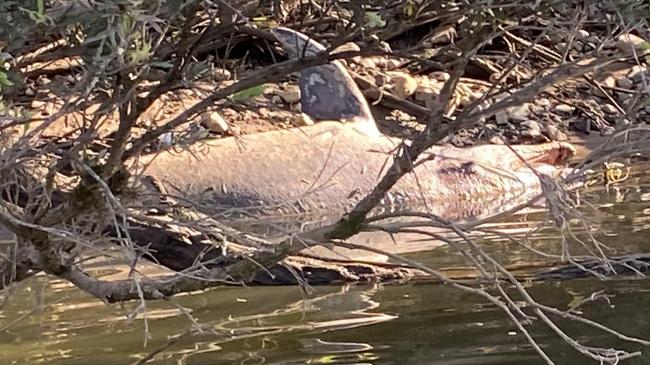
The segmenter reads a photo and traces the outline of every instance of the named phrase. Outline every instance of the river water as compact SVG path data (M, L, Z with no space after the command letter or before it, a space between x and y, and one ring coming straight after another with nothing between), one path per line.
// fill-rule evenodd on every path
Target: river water
M313 287L308 294L293 286L218 288L197 294L182 295L169 302L149 302L144 313L131 317L140 303L107 306L60 280L41 275L22 283L5 296L0 311L0 364L131 364L156 350L150 364L444 364L543 364L524 337L502 312L482 298L438 283L424 281L407 284L375 284ZM525 283L528 290L541 303L563 309L574 308L587 318L600 322L628 335L650 339L650 280L627 276L604 281L593 278ZM618 253L649 252L648 233L650 226L650 175L645 174L646 166L640 166L626 182L606 187L599 183L580 192L584 215L603 231L595 234ZM558 319L560 327L585 345L622 348L642 352L642 356L623 362L627 364L650 364L650 348L624 342L579 323ZM596 364L574 351L542 324L536 322L527 327L543 349L559 364ZM480 239L493 256L512 264L535 261L534 254L493 234ZM410 253L407 257L437 267L463 263L449 248L441 247L428 252ZM545 218L541 211L507 218L491 226L520 233ZM530 234L530 245L549 252L559 253L559 234L553 228ZM110 267L103 267L105 275L115 274Z

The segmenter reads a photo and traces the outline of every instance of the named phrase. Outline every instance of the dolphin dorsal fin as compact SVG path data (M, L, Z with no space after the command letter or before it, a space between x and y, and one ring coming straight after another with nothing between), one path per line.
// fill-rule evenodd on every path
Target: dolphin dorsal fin
M303 69L300 73L301 106L302 112L317 120L330 120L351 121L360 132L367 134L379 134L368 104L362 93L342 63L337 61L327 64ZM327 49L323 45L304 34L285 27L278 27L271 30L272 34L277 38L290 58L311 57Z

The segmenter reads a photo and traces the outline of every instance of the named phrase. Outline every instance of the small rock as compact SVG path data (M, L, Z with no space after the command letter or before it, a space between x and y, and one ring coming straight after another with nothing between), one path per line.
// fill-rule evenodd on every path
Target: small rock
M634 86L634 82L630 79L626 77L625 77L618 79L617 82L618 87L626 89L632 89Z
M535 99L535 103L540 106L543 107L548 108L551 104L551 102L546 98L540 98L536 100Z
M626 118L620 118L615 121L616 127L618 129L623 129L627 127L631 124L630 120Z
M508 118L508 113L504 111L501 111L495 114L496 125L504 125L508 123L509 116Z
M339 46L332 51L332 54L342 53L343 52L356 52L360 51L360 48L356 43L352 42L348 42Z
M402 98L406 98L412 95L416 92L418 85L417 81L411 76L405 73L394 73L392 80L393 84L393 88L397 96Z
M549 38L551 43L556 44L560 42L564 39L565 35L565 32L555 31L550 31L548 34Z
M270 109L266 107L261 107L257 109L257 113L256 114L260 117L265 120L267 120L271 118L272 113Z
M170 132L168 132L163 134L158 137L158 144L159 148L164 149L171 147L173 143L173 134Z
M446 72L440 71L435 71L430 74L430 78L431 77L436 80L441 82L445 82L450 79L450 74Z
M564 119L557 115L550 113L552 114L548 114L548 115L553 123L556 125L564 126L564 127L568 126L568 122Z
M345 52L356 52L360 51L360 48L356 43L352 42L348 42L339 46L332 51L332 54L340 53ZM361 56L357 56L350 59L356 63L360 63L361 61ZM340 61L346 62L346 60L342 59Z
M224 133L229 130L229 126L227 122L223 119L219 113L215 112L204 112L201 116L201 124L206 128L213 132L220 133Z
M530 111L530 104L526 103L522 105L517 107L510 108L508 111L509 116L511 120L519 122L525 121L529 119Z
M600 88L594 85L591 87L591 91L594 96L605 99L607 97L605 93ZM605 90L606 92L606 89Z
M299 113L294 116L292 121L294 125L299 126L306 126L313 125L314 123L313 119L306 114L304 113Z
M574 41L572 45L572 47L574 50L579 52L585 50L585 48L582 42L578 41Z
M268 101L269 101L267 97L263 95L257 95L259 96L255 96L251 99L248 100L253 102L264 105L266 105ZM244 102L246 102L245 100Z
M394 59L390 59L386 57L381 57L377 56L379 57L373 57L374 62L377 67L389 70L392 70L398 68L401 63L399 60Z
M558 51L564 52L565 51L567 47L567 43L565 42L560 42L556 44L555 47Z
M501 145L505 144L504 140L499 136L494 136L490 138L489 143L492 144Z
M542 135L541 130L540 130L528 129L530 130L525 130L521 132L521 134L523 137L536 138L541 136Z
M549 124L545 126L544 131L548 136L551 140L558 141L566 141L568 138L568 136L558 128L555 125Z
M414 98L417 101L426 103L433 99L435 94L436 96L437 94L433 88L421 85L419 85L416 89L415 93Z
M578 131L588 134L591 132L591 121L588 119L578 119L580 120L575 120L573 124L572 125L575 130Z
M618 104L623 108L621 109L629 109L635 105L638 101L634 96L634 94L630 94L626 93L624 98L620 98L623 100Z
M610 104L606 104L602 105L602 111L608 114L614 114L618 113L618 111L615 106L614 106Z
M647 42L642 38L630 33L626 33L619 35L616 39L616 47L623 52L631 54L642 49L643 45Z
M402 63L400 60L396 59L387 59L384 65L385 68L389 70L393 70L398 68L400 67Z
M369 58L363 58L357 63L360 63L363 67L368 68L375 68L376 66L375 61Z
M537 122L532 120L528 120L523 122L522 121L521 125L527 127L529 131L530 130L540 131L542 130L541 125Z
M273 95L271 98L271 102L274 104L281 104L283 101L281 97L277 95Z
M640 65L634 65L628 74L627 73L627 78L631 79L634 83L640 82L644 79L643 78L648 76L648 72L647 68Z
M385 56L371 56L369 57L366 58L369 59L373 62L375 68L380 67L384 67L386 60Z
M423 44L429 47L446 44L453 43L453 42L457 35L455 27L451 26L453 27L448 27L429 35L423 40Z
M531 104L530 109L531 113L532 113L539 116L543 115L546 113L546 109L543 107L539 105L535 104Z
M616 85L616 79L612 76L607 76L603 81L603 85L608 87L610 88L614 88Z
M217 81L225 81L230 79L231 77L231 73L229 70L221 68L214 68L211 73L214 80Z
M583 47L583 51L587 52L593 50L597 48L597 44L592 42L586 42Z
M34 109L45 109L45 108L47 104L45 101L39 100L33 100L31 103L31 108Z
M374 82L376 86L380 87L386 85L387 85L390 80L390 77L386 74L381 72L374 75Z
M627 104L632 96L631 94L624 92L622 92L616 91L614 94L617 99L622 101L623 104Z
M575 34L575 38L578 39L582 40L588 38L590 35L591 34L587 31L583 29L579 29Z
M567 104L559 104L554 107L554 111L563 113L570 114L575 110L575 107L572 106Z
M25 95L29 96L33 96L35 95L35 91L31 88L26 88L25 91Z
M601 136L606 136L611 135L615 132L615 128L611 126L603 126L602 128L601 126L600 132Z
M149 116L146 116L142 117L142 127L144 127L148 129L154 126L152 119L153 118L147 117Z
M299 102L301 97L300 90L297 86L291 86L284 90L277 89L274 93L282 99L286 103L290 104L294 104Z
M484 96L484 94L483 90L470 90L469 95L465 98L463 99L467 99L465 103L465 100L462 100L461 103L462 106L466 106L470 103L476 101L480 99Z

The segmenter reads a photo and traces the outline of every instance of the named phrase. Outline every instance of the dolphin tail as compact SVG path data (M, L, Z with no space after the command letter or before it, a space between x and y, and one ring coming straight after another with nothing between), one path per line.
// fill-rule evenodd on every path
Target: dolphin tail
M352 78L341 62L335 61L328 64L303 69L300 74L301 106L302 112L317 120L333 120L350 121L356 124L357 129L368 134L379 133L367 102L365 98ZM283 27L278 27L270 30L272 34L277 38L290 58L309 57L326 50L324 46L306 35L291 29Z

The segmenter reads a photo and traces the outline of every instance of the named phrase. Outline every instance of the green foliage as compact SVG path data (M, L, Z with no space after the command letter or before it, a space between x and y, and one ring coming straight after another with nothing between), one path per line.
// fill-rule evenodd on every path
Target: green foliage
M257 16L259 17L254 17L251 19L253 24L257 25L258 27L265 28L270 28L278 26L278 24L276 20L263 16Z
M36 0L36 10L31 10L20 6L20 10L28 14L29 18L37 24L41 24L41 23L49 25L54 25L54 20L45 13L45 9L44 0Z
M10 81L6 72L2 71L0 71L0 92L2 91L2 87L5 86L13 86L14 84L14 83Z
M234 94L230 97L231 100L237 102L241 102L255 97L263 94L268 85L262 84L241 91Z
M76 25L82 29L83 37L81 45L95 50L93 59L100 59L118 69L139 65L151 58L153 40L164 35L163 25L167 22L155 13L148 13L147 8L138 2L133 2L133 6L117 7L108 7L103 17L90 18L84 22L80 22ZM161 1L157 1L158 5L162 6Z
M372 28L383 28L386 24L386 22L381 16L378 12L374 12L370 11L365 13L368 20L366 24L367 27Z
M404 7L403 11L407 18L412 18L416 15L417 9L417 4L412 0L406 0L404 3Z
M9 65L8 61L12 58L10 54L5 52L0 52L0 93L2 93L5 87L14 86L14 83L10 80L7 72L9 69Z

